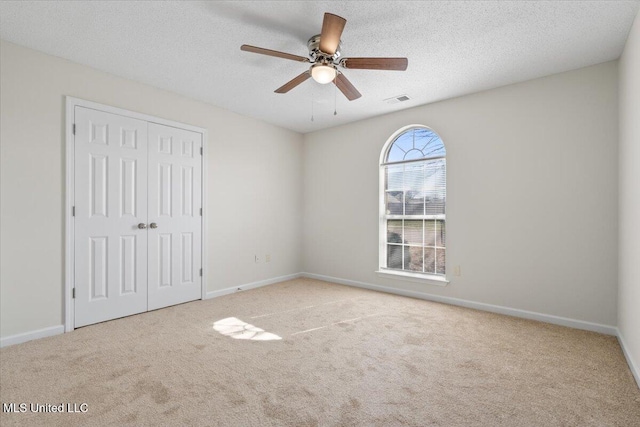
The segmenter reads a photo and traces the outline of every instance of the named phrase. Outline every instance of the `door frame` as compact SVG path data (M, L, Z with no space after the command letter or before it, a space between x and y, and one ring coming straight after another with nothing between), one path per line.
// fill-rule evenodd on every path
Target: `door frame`
M203 128L111 106L69 96L65 96L66 111L65 118L66 162L65 171L65 265L64 285L65 289L64 298L64 328L66 333L75 330L75 302L73 296L73 289L75 285L75 276L74 227L73 210L75 195L74 179L75 175L74 163L75 147L75 136L73 131L75 112L75 107L82 107L172 127L193 131L202 135L202 172L201 176L202 208L201 246L202 266L201 299L206 299L207 267L206 259L207 237L207 211L206 207L207 157L208 153L207 140L207 130Z

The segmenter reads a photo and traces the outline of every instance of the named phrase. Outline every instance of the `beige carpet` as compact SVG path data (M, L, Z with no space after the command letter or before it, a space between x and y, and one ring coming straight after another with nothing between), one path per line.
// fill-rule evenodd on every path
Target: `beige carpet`
M53 426L93 425L170 426L318 426L640 426L640 394L614 337L456 307L336 285L309 279L299 279L205 301L199 301L79 329L75 332L5 348L0 351L0 399L2 403L88 403L88 412L72 414L42 413L0 414L0 425ZM214 322L233 316L266 332L246 332L243 337L268 338L277 335L281 340L242 340L221 334L213 328Z

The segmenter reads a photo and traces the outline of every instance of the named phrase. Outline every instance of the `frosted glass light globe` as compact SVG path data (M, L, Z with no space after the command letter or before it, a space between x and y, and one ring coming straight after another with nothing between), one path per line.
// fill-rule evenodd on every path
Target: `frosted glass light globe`
M331 66L319 64L314 64L311 69L311 75L313 79L317 82L321 84L326 84L332 82L336 76L336 69Z

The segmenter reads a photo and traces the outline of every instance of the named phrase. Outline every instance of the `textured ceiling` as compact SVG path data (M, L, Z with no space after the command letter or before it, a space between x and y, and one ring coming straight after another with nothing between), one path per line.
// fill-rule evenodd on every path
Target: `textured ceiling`
M0 38L121 76L175 92L303 133L448 98L616 59L620 56L629 30L640 5L639 1L585 1L397 2L393 1L333 2L152 2L96 1L58 2L2 1L0 5ZM306 64L239 51L244 43L306 56L306 39L320 32L324 12L330 12L348 19L343 36L342 56L407 56L409 61L408 71L345 70L345 74L364 96L350 103L331 85L322 86L310 79L287 94L274 94L274 90L306 69ZM390 105L382 100L406 93L410 101ZM335 98L339 115L333 116ZM311 121L312 95L315 120Z

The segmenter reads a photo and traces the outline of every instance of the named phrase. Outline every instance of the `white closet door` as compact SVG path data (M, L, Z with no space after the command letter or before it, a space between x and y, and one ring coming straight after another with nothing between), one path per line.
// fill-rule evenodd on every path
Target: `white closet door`
M86 325L142 312L147 310L147 230L138 228L138 223L147 224L147 122L86 108L75 107L75 227L75 328Z
M148 309L152 310L201 298L201 235L202 219L201 214L202 134L153 123L149 123L149 171L148 175L149 207L149 220Z

